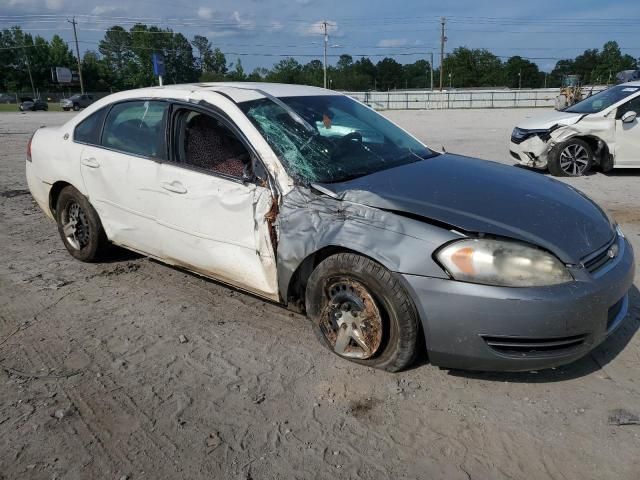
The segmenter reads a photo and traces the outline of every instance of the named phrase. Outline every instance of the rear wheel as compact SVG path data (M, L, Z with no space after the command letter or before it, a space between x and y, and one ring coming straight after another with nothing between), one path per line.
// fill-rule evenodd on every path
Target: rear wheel
M78 104L74 104L73 106L73 110L75 111L79 111L80 110L80 106Z
M364 365L389 371L399 371L410 365L415 359L418 334L418 317L411 299L400 284L386 268L367 258L356 254L344 253L329 257L319 264L309 279L306 292L306 304L307 314L314 325L317 335L323 344L339 356Z
M90 262L98 260L107 248L108 242L104 231L97 213L85 197L74 187L68 186L61 191L56 204L56 213L59 233L66 248L73 257L81 261Z
M594 160L594 154L589 144L585 141L581 139L571 139L556 146L553 151L548 166L550 173L555 176L564 176L575 177L585 175L590 169Z

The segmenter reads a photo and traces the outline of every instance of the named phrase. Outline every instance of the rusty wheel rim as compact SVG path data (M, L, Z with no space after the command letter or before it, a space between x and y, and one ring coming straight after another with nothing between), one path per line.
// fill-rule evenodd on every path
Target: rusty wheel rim
M89 222L84 211L76 201L71 201L66 207L62 213L62 227L67 241L75 250L80 250L88 245L90 238Z
M372 357L379 351L382 341L383 325L380 311L374 299L364 285L351 279L344 278L328 282L326 290L328 302L322 314L320 327L323 334L329 344L338 355L349 358L360 359L367 359Z

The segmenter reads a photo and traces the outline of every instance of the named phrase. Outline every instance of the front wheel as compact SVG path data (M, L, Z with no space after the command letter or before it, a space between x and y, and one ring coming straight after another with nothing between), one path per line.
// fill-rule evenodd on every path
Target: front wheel
M88 201L86 197L73 187L68 186L61 191L56 204L56 213L59 233L66 248L73 257L84 262L93 262L98 260L107 248L108 242L100 220L98 214Z
M73 110L75 111L79 111L80 110L80 106L78 104L74 104L73 106Z
M548 166L550 173L555 176L578 177L586 174L590 169L594 161L594 155L593 151L588 143L581 139L571 139L556 146L551 153L551 157Z
M340 357L368 366L394 372L408 367L415 359L419 331L417 313L411 299L401 285L386 268L367 258L356 254L342 253L327 258L316 267L309 279L306 291L306 311L322 343Z

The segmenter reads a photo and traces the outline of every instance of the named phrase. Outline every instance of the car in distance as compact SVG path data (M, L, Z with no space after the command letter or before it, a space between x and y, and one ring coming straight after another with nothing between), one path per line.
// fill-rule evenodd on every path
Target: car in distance
M48 110L48 104L45 100L39 99L34 99L31 97L21 97L20 99L21 103L19 105L19 110L24 112L25 111L35 111L39 110L46 111Z
M5 94L4 93L0 93L0 104L8 104L15 103L16 99L17 98L13 95Z
M337 355L370 366L397 372L411 364L423 343L432 364L444 367L481 370L532 370L564 364L585 355L616 329L625 318L634 271L633 249L620 230L597 205L572 188L553 179L492 162L435 152L375 111L346 96L314 87L257 83L217 83L167 86L122 92L103 98L60 127L37 129L27 148L26 177L33 196L45 213L57 222L61 238L70 255L82 261L97 261L110 242L283 304L308 315L322 343Z
M612 87L585 99L565 109L527 119L516 126L512 133L510 145L510 155L522 165L539 169L548 169L551 174L557 176L580 176L586 174L593 166L598 166L605 172L615 168L640 168L640 122L638 118L640 111L640 80Z
M85 94L75 94L69 98L61 100L60 104L63 110L67 111L71 110L78 111L82 108L85 108L92 104L95 100L93 95Z

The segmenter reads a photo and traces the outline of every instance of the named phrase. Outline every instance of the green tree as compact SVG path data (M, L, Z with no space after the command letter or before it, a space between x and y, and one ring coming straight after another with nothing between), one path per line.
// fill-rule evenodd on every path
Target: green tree
M538 66L532 62L519 56L512 56L504 65L504 81L505 85L511 88L517 88L521 86L524 88L537 88L541 87L544 80L544 76L539 70Z
M120 26L114 26L105 33L104 39L100 41L98 49L103 58L102 59L107 68L106 71L109 72L109 81L113 88L118 90L125 88L126 83L125 78L129 63L133 61L134 54L131 48L132 42L130 33Z
M471 49L464 47L460 47L453 50L453 52L445 58L443 66L445 79L445 86L452 85L458 88L485 86L499 86L502 82L502 63L498 57L485 49Z
M272 70L267 77L268 80L273 82L297 84L301 83L301 77L302 67L300 63L293 58L286 58L275 64Z
M401 88L402 74L403 69L401 64L400 64L395 60L391 58L385 58L376 64L377 76L377 83L378 89L385 90Z
M202 73L206 72L205 67L205 59L211 58L213 54L211 42L205 36L199 35L195 35L191 43L195 47L197 51L196 64L197 69Z

